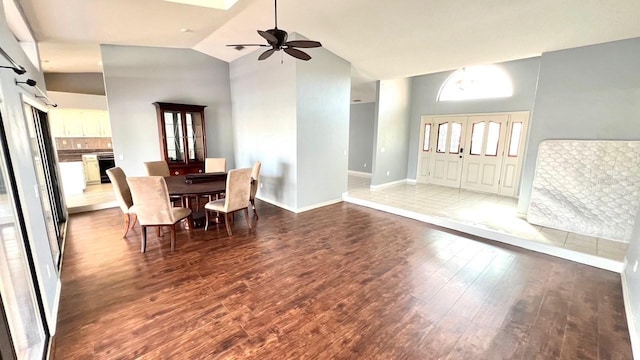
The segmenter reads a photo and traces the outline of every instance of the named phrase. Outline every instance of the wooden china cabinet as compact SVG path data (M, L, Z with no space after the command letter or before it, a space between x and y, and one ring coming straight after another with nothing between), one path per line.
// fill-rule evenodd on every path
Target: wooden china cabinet
M206 139L204 110L206 106L158 102L154 102L157 114L161 151L163 158L168 164L171 176L195 173L203 173L206 156Z

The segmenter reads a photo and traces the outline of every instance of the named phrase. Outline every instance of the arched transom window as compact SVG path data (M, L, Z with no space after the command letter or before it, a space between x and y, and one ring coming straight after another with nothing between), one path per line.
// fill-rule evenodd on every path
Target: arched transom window
M444 83L440 90L438 97L438 101L451 101L492 98L509 97L513 95L513 87L510 79L506 72L500 67L496 65L479 65L460 69L451 74Z

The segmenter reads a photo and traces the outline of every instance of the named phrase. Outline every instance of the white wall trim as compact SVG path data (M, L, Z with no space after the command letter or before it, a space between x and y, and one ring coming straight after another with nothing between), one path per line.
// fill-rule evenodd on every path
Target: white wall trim
M320 203L297 209L296 213L300 213L304 212L318 208L339 203L344 201L340 198L336 199L335 199Z
M279 207L283 209L291 212L296 213L296 210L293 208L283 203L281 203L275 200L264 198L262 196L256 195L256 198L260 200L275 206Z
M409 185L415 185L417 184L417 180L413 179L406 179L406 183Z
M53 322L47 325L49 325L50 336L52 337L55 335L57 327L57 321L59 309L61 294L61 287L62 283L61 282L60 277L58 277L56 292L55 301L52 308L52 313L51 318L46 320Z
M98 204L86 205L74 207L68 207L67 210L68 214L73 214L93 211L119 207L119 205L116 201L112 201L110 202Z
M371 178L371 173L362 172L350 170L348 170L348 175L353 176L361 177L366 178Z
M300 213L326 206L331 205L338 203L343 202L342 198L335 199L320 203L315 204L308 206L296 209L284 204L270 199L266 199L259 196L255 196L260 200L281 208L294 213Z
M640 335L637 331L634 320L634 315L640 315L640 314L632 314L633 307L631 301L625 272L627 264L627 260L625 257L625 261L623 269L621 273L621 279L623 294L624 305L625 309L626 317L631 343L633 358L640 359Z
M405 217L443 227L463 232L469 234L531 250L553 256L573 261L618 273L622 272L623 266L622 262L582 253L537 242L483 227L480 225L473 225L449 219L437 217L396 208L386 205L352 197L345 193L343 196L344 201Z
M370 185L370 190L377 190L392 186L400 184L405 184L407 183L407 179L402 179L396 181L385 183L377 185Z

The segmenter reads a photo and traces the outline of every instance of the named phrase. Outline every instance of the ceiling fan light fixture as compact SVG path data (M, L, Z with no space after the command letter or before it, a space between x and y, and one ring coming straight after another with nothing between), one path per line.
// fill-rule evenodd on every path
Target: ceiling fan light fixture
M322 46L321 42L309 40L299 40L287 41L288 37L288 33L284 30L278 28L277 19L277 0L274 0L275 25L274 28L263 31L264 30L257 30L258 34L265 40L267 41L267 44L235 44L227 45L235 48L238 50L247 46L270 47L272 48L267 50L259 55L258 60L264 60L270 57L273 53L273 52L282 50L289 55L300 60L307 61L311 59L311 56L296 48L316 48Z

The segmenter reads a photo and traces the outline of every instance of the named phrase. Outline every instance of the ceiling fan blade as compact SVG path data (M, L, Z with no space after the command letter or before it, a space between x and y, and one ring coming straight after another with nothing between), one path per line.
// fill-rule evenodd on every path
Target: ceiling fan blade
M242 47L253 46L266 47L270 47L270 45L262 44L229 44L225 46L231 47L242 46Z
M276 50L274 49L269 49L261 54L258 58L258 60L264 60L270 57Z
M272 34L266 31L258 30L257 31L258 33L271 44L274 44L278 42L278 39Z
M307 61L311 59L311 56L304 52L294 48L284 48L284 51L288 54L292 56L301 60Z
M291 47L306 48L313 48L320 47L322 46L320 42L316 41L306 40L295 40L293 41L289 41L284 44Z

